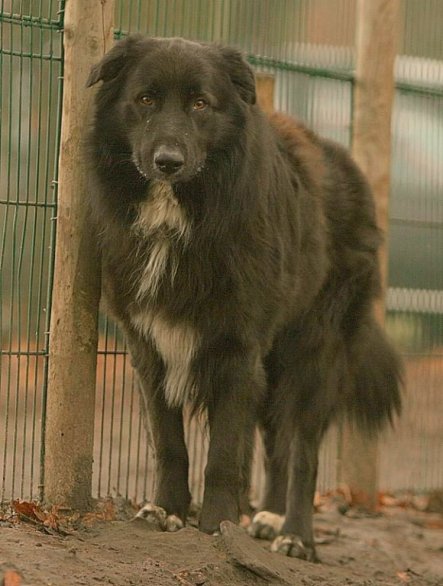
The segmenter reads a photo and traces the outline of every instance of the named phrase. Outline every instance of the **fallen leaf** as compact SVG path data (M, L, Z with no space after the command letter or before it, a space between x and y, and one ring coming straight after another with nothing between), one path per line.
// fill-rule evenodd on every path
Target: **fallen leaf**
M411 577L409 576L408 572L397 572L396 574L399 579L404 583L408 583L411 581Z
M26 518L36 520L40 520L36 514L36 509L39 507L35 503L26 501L12 500L12 506L13 510L19 515Z
M51 528L51 529L58 530L59 526L59 521L58 516L54 513L52 512L47 514L43 521L45 525Z
M49 512L43 510L34 502L14 500L12 502L12 508L21 519L27 521L43 526L55 531L59 531L59 516L55 507Z
M433 529L443 529L443 519L428 519L430 520L425 520L422 525L424 528Z
M94 511L86 514L82 516L82 521L86 526L91 525L98 521L110 521L115 520L116 513L115 506L111 499L109 499L99 504L99 507Z
M252 521L250 516L245 514L243 514L240 516L240 520L239 525L244 528L248 528L251 523L251 521Z
M3 586L20 586L22 582L21 583L21 578L19 574L12 570L8 570L4 573L3 580Z

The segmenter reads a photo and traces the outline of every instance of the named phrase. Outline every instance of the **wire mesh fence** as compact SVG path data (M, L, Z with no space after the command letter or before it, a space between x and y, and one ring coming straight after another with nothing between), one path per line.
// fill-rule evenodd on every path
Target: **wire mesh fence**
M41 468L45 422L48 313L50 309L56 199L56 179L63 69L62 36L64 3L53 0L0 0L1 137L0 142L0 324L2 340L0 380L0 500L40 497ZM443 390L443 106L443 40L438 28L443 19L443 4L438 0L402 0L401 45L396 65L397 92L394 113L389 249L388 329L405 355L408 381L405 413L395 432L385 433L380 450L380 486L384 489L429 490L443 485L443 438L440 403ZM116 39L136 31L158 36L183 36L204 41L222 41L242 48L256 69L275 76L275 108L300 117L321 134L350 146L351 132L356 0L165 0L159 1L123 0L116 2L115 21ZM100 322L94 449L93 496L120 495L141 502L151 494L153 458L140 409L137 382L118 327L102 315ZM207 439L203 423L188 424L186 430L191 462L190 481L196 501L201 500ZM323 490L336 487L339 452L338 431L332 428L321 452L319 488ZM263 477L259 454L253 475L254 497L258 497Z
M60 80L62 68L62 51L57 2L9 2L1 1L0 67L1 89L0 190L1 243L0 256L0 325L2 340L0 376L0 457L1 463L0 500L14 496L38 497L45 407L45 372L48 343L47 330L50 302L52 252L54 241L55 192L54 188L59 120Z

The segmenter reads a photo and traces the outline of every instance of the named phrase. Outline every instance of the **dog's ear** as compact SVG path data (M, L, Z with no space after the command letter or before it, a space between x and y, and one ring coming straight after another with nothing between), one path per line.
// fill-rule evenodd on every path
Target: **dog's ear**
M247 104L256 104L256 91L254 74L252 69L246 61L241 52L236 49L229 47L221 47L220 49L224 60L228 67L228 73L240 96Z
M143 39L142 35L134 34L116 43L114 47L103 57L103 59L92 68L86 84L88 88L101 80L106 81L114 79L127 64L130 63L131 59L136 53L136 48Z

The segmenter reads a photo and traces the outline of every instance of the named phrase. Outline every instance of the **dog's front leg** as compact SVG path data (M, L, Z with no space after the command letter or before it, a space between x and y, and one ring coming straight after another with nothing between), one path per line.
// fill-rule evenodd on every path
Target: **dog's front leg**
M254 440L254 432L257 416L257 406L264 383L263 370L256 355L240 353L234 356L220 355L211 365L206 375L207 381L212 380L208 411L210 434L210 441L207 466L205 472L205 490L199 528L206 533L214 533L219 531L221 521L226 519L238 524L240 512L240 502L248 481L248 473L252 452L251 445Z
M165 398L163 389L164 367L153 346L133 333L131 337L127 336L133 362L138 374L144 409L144 414L149 424L151 438L155 454L155 483L154 502L146 505L142 508L138 516L156 521L164 530L174 531L184 526L191 498L188 483L188 452L185 444L182 408L170 407Z

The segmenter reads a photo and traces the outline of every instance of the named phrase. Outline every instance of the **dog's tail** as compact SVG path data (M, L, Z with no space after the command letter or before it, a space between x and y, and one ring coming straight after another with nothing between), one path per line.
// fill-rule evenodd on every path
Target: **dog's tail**
M355 421L358 426L369 432L378 431L387 421L392 423L395 415L401 412L401 392L403 384L403 370L402 361L375 320L371 320L361 332L353 346L354 350L351 360L351 368L353 375L352 391L348 397L347 411L350 419Z

